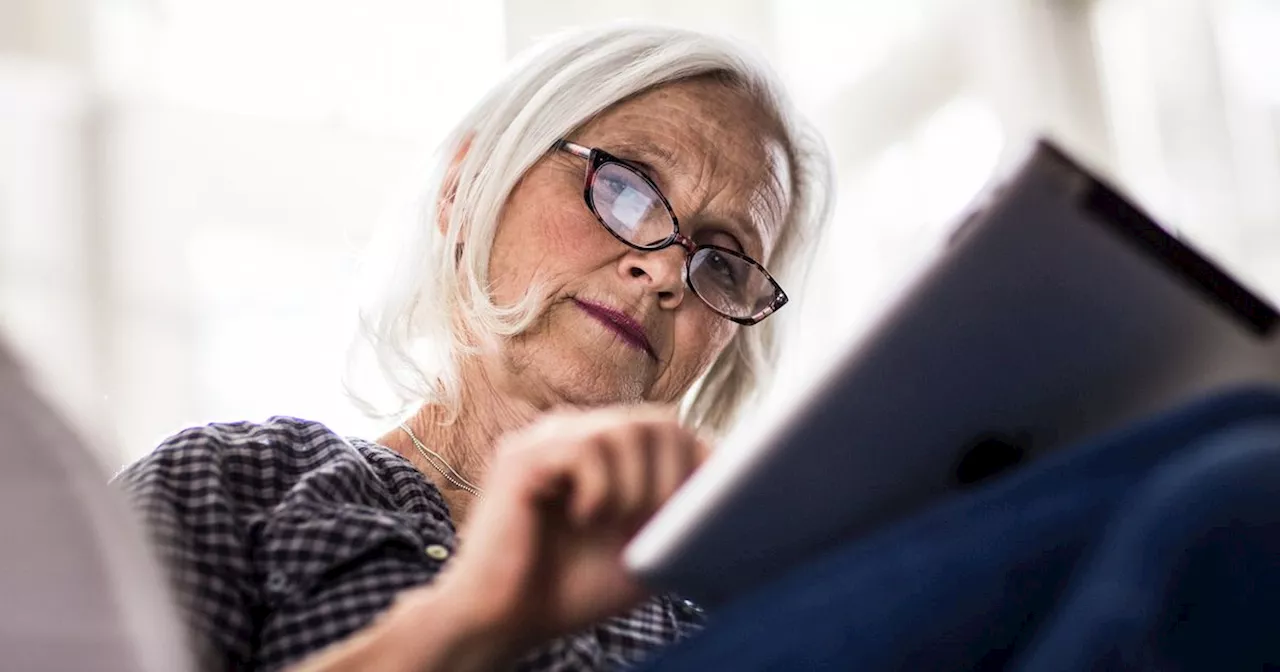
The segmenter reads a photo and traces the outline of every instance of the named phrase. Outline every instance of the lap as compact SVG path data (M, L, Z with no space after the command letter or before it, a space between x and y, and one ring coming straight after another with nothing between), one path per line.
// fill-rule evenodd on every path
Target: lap
M1280 506L1261 507L1261 501L1280 502L1270 489L1267 466L1280 446L1280 395L1264 391L1244 391L1221 395L1042 459L1025 469L817 559L715 613L706 632L653 661L651 669L995 669L1017 664L1039 669L1046 653L1086 644L1080 623L1104 624L1115 606L1088 598L1092 586L1123 580L1111 567L1137 568L1158 543L1172 548L1173 558L1194 545L1192 540L1246 513L1256 516L1251 529L1264 529ZM1164 586L1145 586L1161 617L1178 596ZM1226 551L1204 546L1201 583L1215 583L1215 555ZM1233 450L1238 454L1229 467L1210 458ZM1198 510L1198 518L1175 514L1179 506ZM1223 536L1258 552L1248 538ZM1120 633L1098 626L1099 634ZM1114 531L1119 526L1142 533ZM1081 658L1079 668L1094 664ZM1237 483L1252 478L1249 488Z

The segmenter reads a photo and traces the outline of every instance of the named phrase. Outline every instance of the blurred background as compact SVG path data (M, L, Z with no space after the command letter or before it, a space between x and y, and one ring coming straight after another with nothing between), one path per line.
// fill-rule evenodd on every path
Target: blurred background
M1047 133L1120 185L1151 212L1274 302L1280 295L1280 3L1272 0L201 0L0 0L0 326L27 360L37 381L99 448L112 469L146 452L166 435L188 424L289 414L324 421L340 431L376 438L381 424L362 418L344 396L340 381L353 311L345 298L355 261L393 187L498 74L507 59L542 35L564 27L621 18L644 19L731 34L756 45L772 59L805 113L827 134L840 171L837 214L795 313L794 336L775 395L791 395L830 352L868 323L928 256L977 190L1018 156L1035 133Z

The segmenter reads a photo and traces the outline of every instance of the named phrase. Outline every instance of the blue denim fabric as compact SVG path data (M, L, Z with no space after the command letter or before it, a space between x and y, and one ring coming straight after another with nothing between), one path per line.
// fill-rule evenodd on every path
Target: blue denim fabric
M661 654L646 670L912 670L1257 669L1280 664L1280 421L1280 392L1244 390L1222 394L1040 460L1027 468L826 555L713 613L705 632Z

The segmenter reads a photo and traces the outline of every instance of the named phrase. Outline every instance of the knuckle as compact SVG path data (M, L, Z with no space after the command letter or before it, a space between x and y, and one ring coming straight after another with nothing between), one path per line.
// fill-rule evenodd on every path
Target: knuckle
M655 424L652 431L659 441L665 446L676 445L681 445L689 441L691 434L688 430L678 423L672 420L665 420L665 421Z
M606 458L604 454L605 450L605 443L598 438L595 437L575 442L569 445L567 449L570 459L574 464L589 465L597 465L602 463Z
M629 424L620 431L620 437L628 447L635 447L647 444L654 436L653 428L644 422L634 422Z

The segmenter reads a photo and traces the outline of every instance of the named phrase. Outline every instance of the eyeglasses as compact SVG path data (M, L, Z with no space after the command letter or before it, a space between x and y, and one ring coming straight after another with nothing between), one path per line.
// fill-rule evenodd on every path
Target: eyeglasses
M611 235L630 247L644 251L654 251L678 244L686 250L685 282L693 292L716 313L739 324L751 325L759 322L786 304L788 299L779 285L758 262L739 252L715 245L699 245L679 231L678 221L670 204L651 179L638 168L597 148L589 148L561 139L554 147L588 161L583 194L587 207Z

